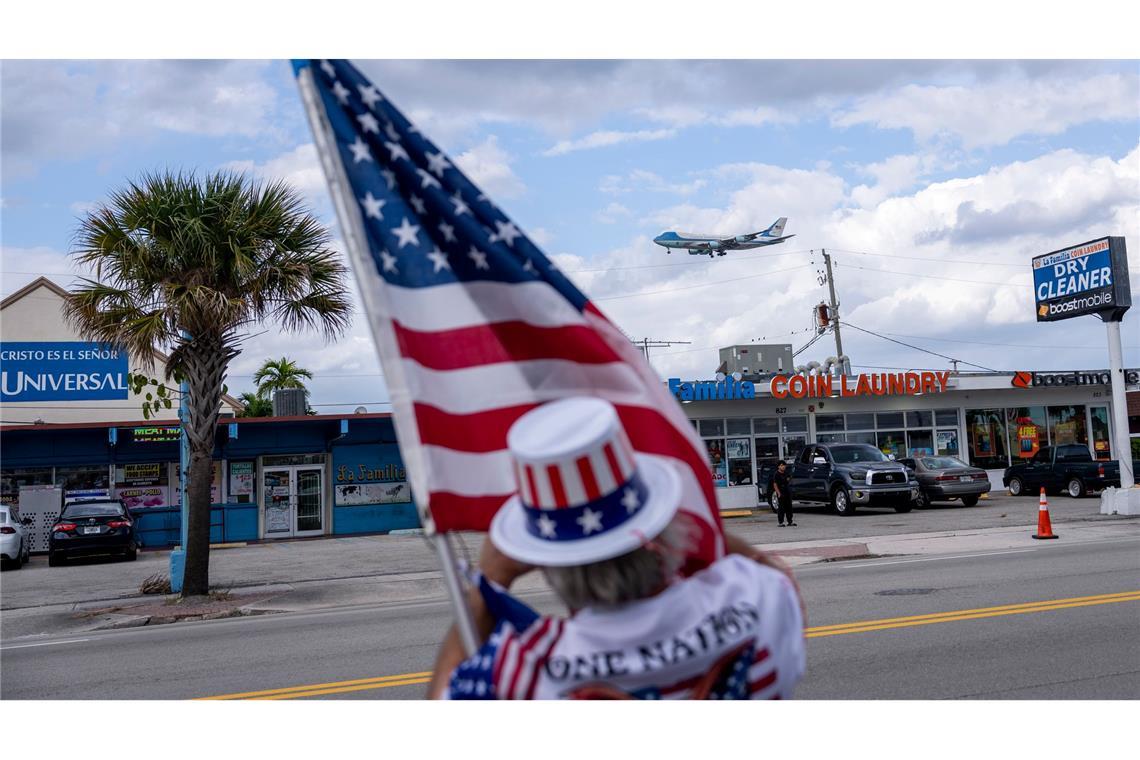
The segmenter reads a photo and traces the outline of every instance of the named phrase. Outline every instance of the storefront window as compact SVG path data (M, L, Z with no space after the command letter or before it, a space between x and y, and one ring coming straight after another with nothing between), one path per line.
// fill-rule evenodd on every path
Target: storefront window
M871 413L851 413L847 415L846 423L847 430L873 430L875 427L875 415Z
M931 430L908 430L907 435L907 444L908 456L912 457L917 456L934 454L934 442L933 435Z
M171 504L168 474L169 470L168 463L139 463L119 464L115 466L115 486L114 495L123 500L124 504L131 509L167 506Z
M921 410L917 411L909 411L905 413L906 417L906 426L909 428L917 428L924 427L928 428L932 426L932 412L927 410Z
M1049 435L1053 445L1088 445L1088 438L1085 414L1085 405L1072 405L1068 406L1048 406Z
M847 442L852 443L861 443L876 446L877 444L877 438L875 433L870 431L865 432L848 432L846 435Z
M957 426L959 422L957 409L943 409L934 411L935 423L940 426Z
M705 437L718 436L722 436L725 434L724 425L724 420L720 419L703 419L699 421L699 429L700 435Z
M752 432L749 419L733 419L731 418L726 420L726 431L727 435L748 435Z
M719 487L727 487L727 473L723 439L711 439L705 441L705 443L713 475L714 486Z
M728 461L728 472L729 484L733 486L752 485L751 443L749 438L729 438L726 442L726 454Z
M782 458L790 462L795 460L806 445L806 436L784 436L782 440L784 452Z
M1005 415L1002 409L966 409L966 422L970 463L978 467L990 469L1005 468L1009 463L1005 426Z
M18 505L19 491L21 487L32 486L44 486L53 484L52 472L51 468L34 468L22 469L6 468L0 471L0 503L7 505Z
M880 429L897 428L902 428L904 425L904 414L901 412L888 412L884 413L876 413L876 427Z
M781 418L781 423L782 431L786 433L807 433L807 418L804 416L790 416Z
M754 441L756 455L757 467L764 463L775 463L780 458L779 449L779 440L775 437L756 437Z
M1031 459L1041 447L1048 445L1045 409L1041 406L1011 408L1006 411L1010 444L1010 450L1014 459Z
M63 498L94 497L108 497L110 493L110 481L109 468L106 464L92 466L68 467L55 468L55 483L63 489Z
M817 443L831 443L846 442L846 435L843 433L822 433L817 436Z
M1097 460L1112 460L1112 449L1110 440L1108 411L1107 407L1092 407L1090 410L1094 456Z
M779 432L779 422L778 418L753 418L754 433L759 434L775 434Z
M835 432L844 430L844 418L842 414L816 414L816 429L820 432Z
M936 454L940 456L959 456L958 430L953 430L937 430L935 438L936 450Z
M896 458L900 458L904 456L905 442L905 435L903 431L879 431L877 434L877 446L884 454Z

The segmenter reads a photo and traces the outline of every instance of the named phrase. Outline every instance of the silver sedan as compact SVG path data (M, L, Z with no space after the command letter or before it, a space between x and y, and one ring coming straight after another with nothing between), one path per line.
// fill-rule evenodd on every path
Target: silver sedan
M955 457L945 456L924 455L916 457L898 460L915 472L920 488L918 506L927 507L934 501L943 501L960 499L964 506L970 507L976 505L981 495L989 492L991 487L988 475L984 470L969 465Z

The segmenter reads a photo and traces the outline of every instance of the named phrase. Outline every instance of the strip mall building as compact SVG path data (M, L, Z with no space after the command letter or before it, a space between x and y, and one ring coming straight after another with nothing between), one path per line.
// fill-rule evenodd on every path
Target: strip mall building
M756 474L761 464L794 459L808 443L843 442L868 443L897 458L927 453L953 455L988 471L999 489L1002 471L1011 464L1031 457L1044 445L1085 444L1096 459L1119 459L1114 447L1108 370L1073 372L1030 372L960 373L929 371L823 375L779 374L751 381L732 376L690 381L672 378L667 383L704 443L712 467L721 509L757 506ZM1130 417L1132 451L1125 454L1140 459L1140 416ZM1126 383L1131 396L1140 399L1140 370L1126 370Z

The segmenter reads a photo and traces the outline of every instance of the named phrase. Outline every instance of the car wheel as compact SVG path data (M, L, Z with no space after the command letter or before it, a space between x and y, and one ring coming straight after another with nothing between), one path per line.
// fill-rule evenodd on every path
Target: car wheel
M1081 479L1077 478L1072 478L1067 482L1066 491L1071 498L1080 498L1084 496L1086 492L1085 485Z
M778 513L778 498L774 491L769 493L768 498L768 504L773 514L774 513Z
M1008 491L1011 496L1019 496L1023 494L1024 490L1024 485L1021 479L1016 477L1010 479L1008 486Z
M49 566L52 567L60 566L63 562L63 558L54 552L49 552L48 561Z
M835 512L840 515L844 516L848 516L854 513L855 507L851 501L850 494L845 487L840 487L835 489L832 495L832 505Z
M25 558L26 553L23 541L21 541L20 549L17 553L14 561L13 562L13 569L20 569L26 561Z
M923 508L928 508L931 506L931 502L929 496L924 492L920 490L919 495L916 501L918 507Z
M965 507L972 507L976 505L979 501L979 496L975 495L969 496L962 496L962 502Z
M132 562L137 559L137 548L133 547L128 551L124 555L125 561Z

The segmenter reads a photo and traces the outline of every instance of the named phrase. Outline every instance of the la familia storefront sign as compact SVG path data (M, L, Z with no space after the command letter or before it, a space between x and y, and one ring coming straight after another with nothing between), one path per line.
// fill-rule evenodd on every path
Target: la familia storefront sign
M775 398L791 398L795 399L870 396L911 395L945 392L949 386L951 371L922 371L912 372L861 374L851 376L811 375L775 375L770 382L770 395ZM668 384L671 392L682 401L753 399L756 395L755 384L735 377L727 377L722 379L705 381L682 381L678 378L670 378Z

